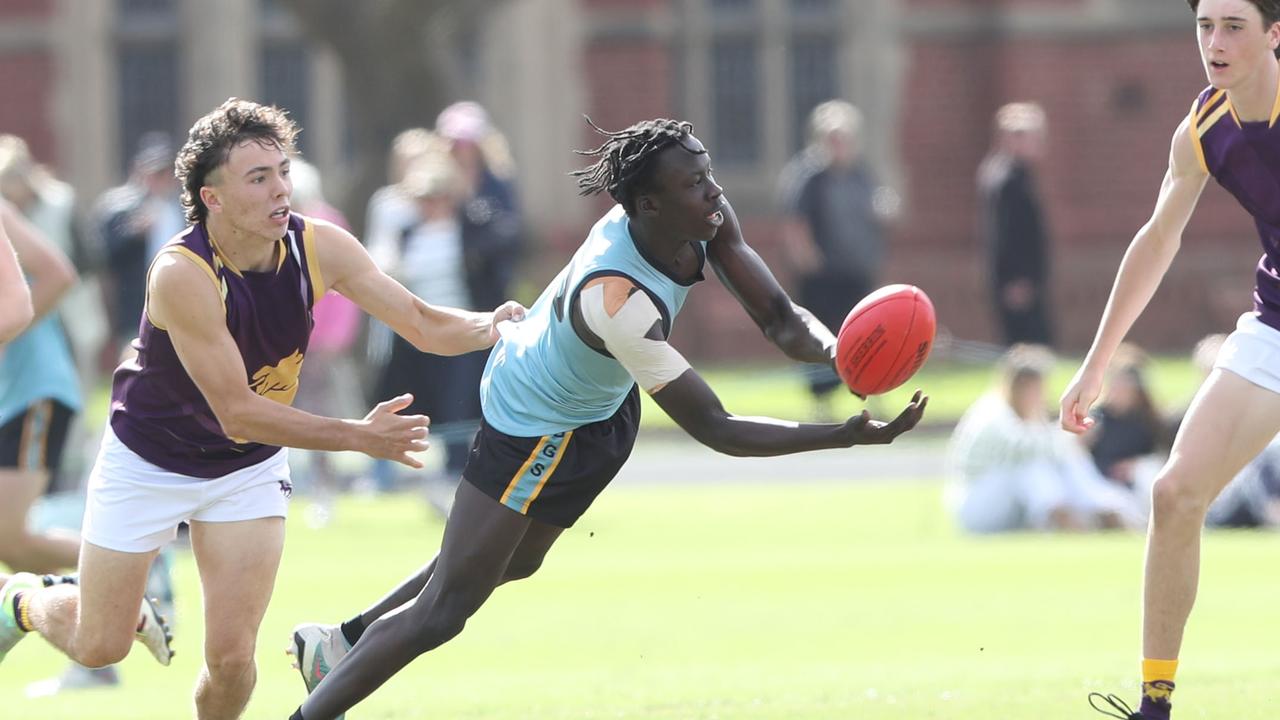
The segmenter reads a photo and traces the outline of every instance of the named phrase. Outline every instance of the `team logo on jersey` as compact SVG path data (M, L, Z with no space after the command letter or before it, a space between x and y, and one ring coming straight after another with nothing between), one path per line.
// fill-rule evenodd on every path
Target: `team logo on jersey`
M253 375L250 384L251 389L258 394L286 405L291 405L297 392L299 375L303 360L303 354L296 350L293 354L283 359L276 366L264 366Z

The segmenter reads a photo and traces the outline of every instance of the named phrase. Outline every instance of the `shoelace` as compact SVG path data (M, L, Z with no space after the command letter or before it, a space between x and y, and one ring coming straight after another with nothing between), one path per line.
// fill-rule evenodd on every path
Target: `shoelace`
M1142 720L1142 716L1129 707L1125 701L1113 694L1104 695L1095 692L1087 696L1091 707L1100 713L1119 720ZM1109 704L1110 708L1101 706L1099 702Z

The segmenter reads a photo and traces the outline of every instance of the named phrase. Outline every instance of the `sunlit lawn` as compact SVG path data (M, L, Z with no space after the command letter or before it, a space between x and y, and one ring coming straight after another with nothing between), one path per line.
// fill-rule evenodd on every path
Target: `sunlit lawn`
M790 478L795 484L759 485L620 486L606 492L596 506L554 549L543 571L531 580L501 589L455 642L418 661L348 716L362 718L765 720L946 718L952 720L1091 718L1083 698L1089 690L1121 691L1133 700L1142 542L1137 535L959 537L945 520L936 483L834 485L819 478ZM329 529L310 530L296 511L275 599L264 625L259 655L260 683L247 717L285 719L302 698L302 684L281 653L288 629L301 620L337 621L352 615L433 554L442 528L413 496L345 499ZM1280 581L1273 572L1280 548L1274 535L1212 533L1205 542L1204 585L1187 641L1178 694L1179 718L1267 717L1279 670L1280 625L1273 621ZM191 560L180 553L178 655L171 668L159 668L140 650L123 665L124 687L39 700L23 699L25 684L61 670L62 660L36 638L23 641L0 668L3 718L156 720L189 717L189 691L198 667L201 623Z

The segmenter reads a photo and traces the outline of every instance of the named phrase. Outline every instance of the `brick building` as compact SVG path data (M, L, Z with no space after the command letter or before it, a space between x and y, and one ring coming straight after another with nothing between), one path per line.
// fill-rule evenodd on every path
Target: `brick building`
M1003 102L1020 99L1040 101L1050 114L1051 143L1042 178L1054 240L1055 305L1064 345L1077 350L1088 344L1123 249L1150 212L1165 167L1170 136L1204 81L1185 4L1157 0L511 0L479 30L468 82L508 134L519 165L524 198L539 243L530 260L531 287L560 265L602 206L578 199L564 175L577 161L568 150L591 142L580 118L584 112L607 128L658 115L690 118L712 150L718 174L748 226L749 238L766 258L777 259L771 198L777 171L800 143L803 118L816 102L836 95L853 101L866 112L869 158L906 199L904 217L894 230L887 280L918 283L933 295L943 325L962 338L990 339L992 332L976 225L974 171L986 148L991 113ZM304 150L323 170L332 195L340 196L345 178L344 108L337 66L325 51L309 46L276 0L0 0L0 131L27 136L36 154L89 198L119 180L132 144L148 129L182 132L196 116L231 94L285 104L304 126ZM1133 338L1154 348L1185 349L1204 332L1225 330L1248 304L1253 265L1260 253L1248 217L1211 184L1186 235L1183 250ZM677 341L696 357L767 354L767 347L726 293L712 280L682 318Z

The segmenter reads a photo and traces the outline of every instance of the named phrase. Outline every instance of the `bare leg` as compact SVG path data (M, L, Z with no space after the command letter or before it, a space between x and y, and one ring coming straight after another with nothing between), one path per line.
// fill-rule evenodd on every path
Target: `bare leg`
M31 533L27 527L27 515L35 500L44 492L49 480L49 473L44 470L20 470L13 468L0 469L0 496L5 499L0 504L0 561L16 571L47 573L64 571L77 565L79 549L79 539L75 534L66 532Z
M1153 489L1153 509L1149 529L1144 594L1143 651L1147 659L1177 660L1185 627L1195 600L1199 577L1201 528L1209 505L1227 483L1274 438L1280 427L1280 395L1265 390L1227 371L1215 370L1200 390L1178 434L1168 463L1162 470Z
M239 522L190 522L192 547L201 577L205 606L205 664L198 679L195 694L196 715L199 720L233 720L241 716L256 682L255 648L258 630L271 596L283 548L285 532L283 518L273 517Z
M77 663L90 667L100 667L118 662L128 654L135 635L149 568L157 552L125 553L106 549L84 542L80 552L80 585L58 585L33 592L30 601L31 619L36 631Z
M350 653L317 687L303 706L303 716L310 720L331 720L363 699L419 655L441 645L461 632L467 620L485 601L502 580L515 551L532 522L464 482L460 485L433 574L415 601L376 620Z

